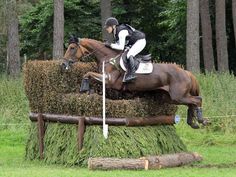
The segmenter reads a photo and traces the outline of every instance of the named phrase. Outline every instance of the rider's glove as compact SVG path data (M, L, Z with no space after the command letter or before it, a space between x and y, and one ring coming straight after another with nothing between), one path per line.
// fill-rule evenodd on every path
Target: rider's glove
M105 46L111 48L111 43L107 41L103 44L105 44Z

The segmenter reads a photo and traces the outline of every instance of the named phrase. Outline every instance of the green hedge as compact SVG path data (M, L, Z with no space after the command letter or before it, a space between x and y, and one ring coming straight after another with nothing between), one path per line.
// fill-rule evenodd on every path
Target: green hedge
M138 157L146 155L155 155L159 154L186 151L186 147L177 135L174 126L153 126L139 127L109 126L109 136L107 140L103 138L101 126L87 126L85 132L83 149L78 153L77 140L77 126L73 125L57 124L47 123L45 135L45 162L50 163L56 163L72 165L85 165L89 157ZM30 108L32 112L39 112L59 114L81 115L90 116L102 116L102 96L98 94L101 93L101 85L95 82L91 82L91 86L95 89L95 93L89 95L79 93L80 83L84 74L89 71L96 71L96 67L95 63L76 63L69 72L63 72L60 68L60 62L56 61L31 61L24 65L24 83L26 94L29 100ZM107 90L108 99L106 99L106 115L109 117L128 117L132 118L139 117L144 117L160 115L174 115L178 107L171 105L161 102L162 93L155 93L155 95L146 95L136 98L130 99L124 99L126 94L122 93L117 96L117 92L112 90ZM35 159L39 158L37 131L36 123L32 123L26 148L26 159ZM116 98L124 98L118 100Z

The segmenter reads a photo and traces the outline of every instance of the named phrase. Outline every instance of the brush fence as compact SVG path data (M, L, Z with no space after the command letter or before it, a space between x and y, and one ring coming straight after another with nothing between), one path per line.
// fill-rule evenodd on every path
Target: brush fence
M96 64L79 62L73 65L72 69L67 72L63 72L60 67L60 62L56 61L29 61L24 66L24 81L25 91L28 98L31 112L29 117L32 122L26 147L26 158L31 160L36 159L42 159L47 163L86 166L89 158L139 158L145 156L182 152L187 151L186 147L177 134L174 126L175 120L175 113L178 107L163 102L166 95L161 92L143 93L139 95L131 93L122 93L107 89L106 92L106 115L107 117L106 122L109 126L109 134L108 139L104 139L102 131L102 107L101 84L91 81L90 84L94 93L88 94L80 94L79 91L83 75L89 71L96 71Z

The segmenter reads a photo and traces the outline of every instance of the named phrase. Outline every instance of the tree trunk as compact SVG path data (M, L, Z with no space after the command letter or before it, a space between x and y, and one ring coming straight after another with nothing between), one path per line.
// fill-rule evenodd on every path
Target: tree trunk
M1 23L0 28L0 35L5 34L6 34L6 29L5 14L6 14L5 11L6 7L5 6L5 1L1 0L0 1L0 25Z
M204 66L206 71L214 71L215 69L214 64L214 60L212 42L212 30L210 17L209 8L209 1L207 0L200 0L200 9L201 23L202 33L203 39L202 37L203 52Z
M200 63L199 44L199 0L190 0L188 1L187 2L187 43L186 49L187 47L186 56L187 69L194 72L200 72Z
M59 59L63 57L64 55L64 44L63 46L64 38L64 0L54 0L54 23L53 40L53 59Z
M232 0L232 11L233 19L234 31L235 45L236 47L236 0Z
M111 9L111 1L109 0L101 0L100 3L101 12L101 16L102 32L102 36L103 40L106 40L111 42L113 38L113 36L112 35L107 33L105 29L103 28L106 20L109 16L110 18L112 14Z
M228 61L227 41L226 32L226 25L225 4L225 0L217 0L215 1L216 5L216 38L217 56L217 61L218 71L222 72L227 71L229 70Z
M19 43L18 24L19 23L18 20L16 6L16 1L14 0L5 1L7 2L7 20L7 34L8 38L7 45L7 71L10 75L11 77L15 78L19 76L20 74L20 62Z

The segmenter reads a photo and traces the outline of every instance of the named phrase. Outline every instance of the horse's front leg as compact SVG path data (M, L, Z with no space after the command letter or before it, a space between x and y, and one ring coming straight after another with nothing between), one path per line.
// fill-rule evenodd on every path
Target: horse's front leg
M103 78L103 75L99 73L91 72L87 72L89 73L86 73L83 77L82 83L80 88L80 92L85 92L90 90L89 83L89 79L93 78L94 79L100 82L102 82ZM106 75L105 78L107 78Z

